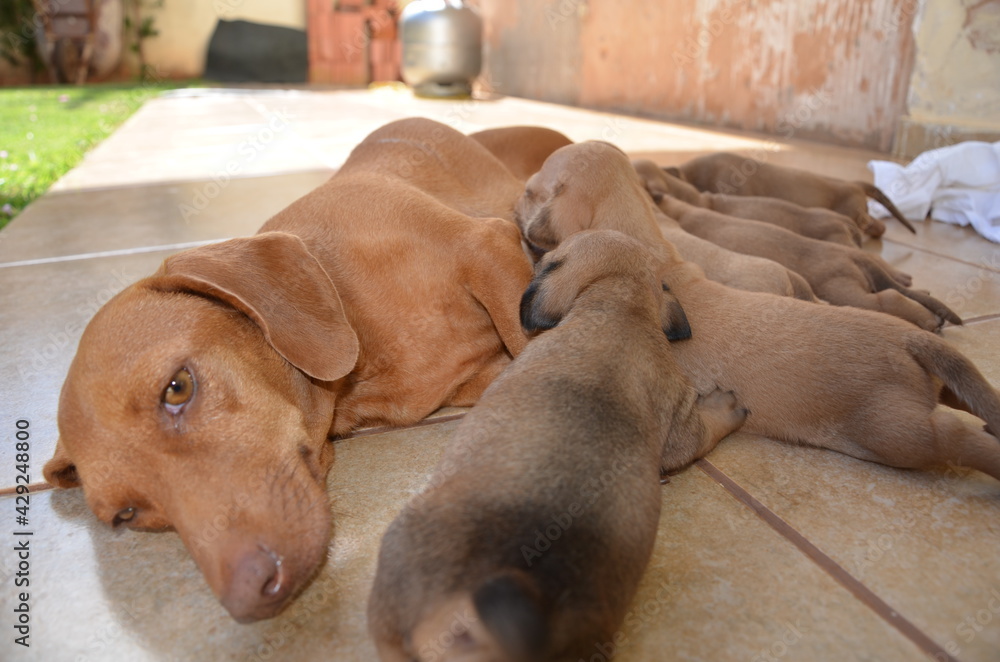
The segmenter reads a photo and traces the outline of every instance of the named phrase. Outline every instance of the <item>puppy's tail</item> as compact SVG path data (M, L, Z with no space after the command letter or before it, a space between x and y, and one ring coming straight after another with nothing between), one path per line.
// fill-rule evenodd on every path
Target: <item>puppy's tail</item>
M547 610L544 605L541 592L536 582L526 573L515 570L508 570L483 583L472 595L473 604L484 628L493 638L507 660L521 662L533 662L543 659L548 642L549 627Z
M944 382L947 391L942 394L942 400L951 405L956 405L986 421L989 433L996 437L1000 430L1000 395L970 360L960 353L947 342L931 333L914 331L904 336L904 342L907 349L922 368Z
M882 190L870 183L858 180L857 184L860 185L866 194L884 206L890 213L894 217L904 225L907 229L916 235L916 231L913 226L903 215L894 204Z

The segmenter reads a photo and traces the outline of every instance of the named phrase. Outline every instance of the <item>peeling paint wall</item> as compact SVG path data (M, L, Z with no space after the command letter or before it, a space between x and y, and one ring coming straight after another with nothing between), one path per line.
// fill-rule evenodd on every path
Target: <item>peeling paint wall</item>
M909 113L912 120L932 124L955 125L1000 130L1000 0L925 0L925 5L916 26L917 53L909 94Z
M489 39L488 69L507 84L500 90L510 94L575 103L585 106L804 138L821 139L888 151L898 119L904 112L913 59L913 21L919 0L550 0L546 2L480 0L488 28L494 30ZM530 68L524 80L517 70L520 63Z
M785 137L818 138L884 150L890 147L897 118L903 113L912 60L912 0L693 0L613 2L609 0L591 0L589 13L581 28L584 57L583 85L580 100L583 105L605 107L776 134Z

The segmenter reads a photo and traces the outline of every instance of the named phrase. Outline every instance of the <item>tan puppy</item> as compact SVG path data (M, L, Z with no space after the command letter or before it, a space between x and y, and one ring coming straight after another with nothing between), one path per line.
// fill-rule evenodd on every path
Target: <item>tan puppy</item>
M709 278L738 289L766 292L816 301L815 296L808 284L801 276L772 261L746 255L728 250L683 231L672 219L661 216L657 219L665 235L675 243L683 256L703 266ZM469 135L488 149L520 179L526 180L541 168L546 158L557 149L573 143L570 139L558 132L544 127L514 126L487 130ZM852 223L851 228L858 232Z
M436 661L528 662L587 659L614 638L648 561L654 541L662 498L658 483L660 469L675 470L701 457L746 417L730 395L709 388L710 396L698 397L677 368L661 326L666 302L651 254L636 241L615 232L579 233L540 262L536 277L521 299L522 320L528 330L550 329L532 341L463 420L427 488L406 506L384 535L369 607L369 627L383 662Z
M468 136L480 143L492 153L519 179L523 182L540 169L546 158L557 149L573 143L570 139L558 131L539 126L510 126L472 133Z
M767 222L811 238L838 243L849 246L862 246L863 236L854 221L848 217L830 210L817 207L807 208L778 198L751 196L736 196L717 193L702 193L697 188L649 160L639 159L631 161L658 207L664 196L670 196L692 205L705 208L734 217Z
M268 221L257 235L190 250L167 259L156 274L127 288L97 313L83 335L60 397L58 446L43 472L48 481L65 488L82 484L89 507L104 522L145 529L175 528L224 606L241 622L274 616L303 588L326 554L330 525L326 480L333 453L329 439L364 425L401 425L416 422L444 404L471 405L527 342L519 322L518 300L533 275L515 224L498 218L474 220L471 214L508 215L520 183L480 144L435 121L415 119L390 123L365 139L333 178Z
M869 215L867 201L869 196L881 203L893 216L913 233L915 229L882 191L873 185L862 181L850 182L801 170L758 161L741 155L723 152L696 158L677 167L680 176L701 191L781 198L805 207L823 207L842 214L854 220L862 231L873 237L880 237L885 231L885 224Z
M818 297L832 304L875 310L894 315L928 330L938 330L946 321L961 325L961 319L944 304L927 294L909 289L898 281L903 276L878 256L860 249L809 238L770 224L732 217L666 196L660 202L660 209L677 220L684 230L728 249L772 260L802 275Z
M717 386L734 392L741 404L751 410L743 430L782 440L835 450L858 458L898 467L921 468L948 463L972 467L1000 479L1000 440L991 434L968 426L938 403L965 409L985 420L992 431L1000 430L1000 397L971 362L940 338L896 318L871 311L812 305L790 298L734 290L705 279L700 267L681 260L672 246L659 236L651 200L634 178L634 169L620 151L601 144L580 144L558 150L530 180L517 210L527 238L543 248L552 248L579 230L609 228L624 232L657 249L667 265L661 275L684 308L694 333L691 339L672 346L674 356L697 389Z
M656 220L664 237L673 243L683 258L702 266L707 278L734 288L749 291L766 292L783 296L791 296L807 301L817 302L815 294L807 281L798 274L771 260L729 250L686 231L674 219L657 212Z

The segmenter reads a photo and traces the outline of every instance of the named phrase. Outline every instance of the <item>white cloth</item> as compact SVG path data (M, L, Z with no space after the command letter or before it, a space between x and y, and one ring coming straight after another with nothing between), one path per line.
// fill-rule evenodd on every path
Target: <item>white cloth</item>
M924 152L905 167L895 163L875 160L868 163L869 169L873 172L875 185L883 191L908 219L925 219L929 211L933 219L962 226L971 225L981 234L992 241L1000 243L1000 142L993 143L971 141ZM869 212L876 217L886 217L890 214L877 202L869 201Z

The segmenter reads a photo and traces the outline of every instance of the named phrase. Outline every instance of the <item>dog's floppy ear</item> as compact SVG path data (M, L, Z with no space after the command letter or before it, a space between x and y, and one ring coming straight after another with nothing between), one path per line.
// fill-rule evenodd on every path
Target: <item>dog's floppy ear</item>
M240 238L185 251L166 259L149 286L166 291L194 291L222 300L248 316L260 327L270 345L295 367L310 376L323 381L333 381L349 373L355 366L359 352L359 342L345 315L338 292L324 269L297 236L281 232L267 232L246 238Z
M692 337L692 332L689 322L681 305L675 296L671 293L668 285L665 282L662 286L663 292L661 299L660 315L662 328L667 338L672 341L685 340Z
M666 166L661 169L667 174L682 180L685 180L683 175L679 168L675 166Z
M57 440L55 452L52 458L47 461L43 468L43 475L46 481L53 485L62 488L68 488L77 487L81 485L75 465L68 455L63 447L61 440Z

